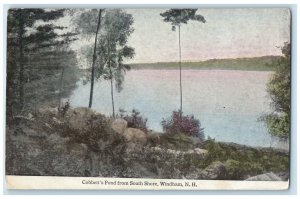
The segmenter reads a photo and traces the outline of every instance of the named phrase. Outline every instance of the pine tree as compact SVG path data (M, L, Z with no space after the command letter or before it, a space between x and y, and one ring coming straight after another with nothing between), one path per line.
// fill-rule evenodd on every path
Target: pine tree
M60 34L58 32L66 29L66 27L56 26L52 22L64 16L65 9L50 10L40 9L10 9L7 18L8 23L7 32L7 104L8 121L12 121L14 114L22 114L27 109L31 108L29 104L37 104L31 101L38 95L33 95L34 91L39 89L28 90L33 80L39 79L38 76L42 76L43 74L52 75L56 73L56 71L51 69L56 68L52 65L54 61L58 62L57 55L52 54L60 47L66 46L76 39L76 34L68 32ZM46 93L39 93L41 96ZM47 66L49 70L45 69Z

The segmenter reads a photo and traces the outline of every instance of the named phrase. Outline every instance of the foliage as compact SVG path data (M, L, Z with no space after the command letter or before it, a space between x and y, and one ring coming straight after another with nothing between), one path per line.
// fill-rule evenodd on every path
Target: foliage
M155 144L158 144L156 145L165 149L170 149L182 151L186 151L191 149L193 148L193 144L190 136L188 136L182 133L165 133L161 135L158 143Z
M77 31L78 31L82 33L83 37L85 36L89 38L94 37L93 54L91 59L89 60L92 60L91 73L90 77L91 83L90 92L89 103L88 107L91 108L93 99L94 86L95 72L95 66L97 59L97 47L98 37L101 25L103 9L99 9L99 11L95 9L90 9L92 10L85 10L87 11L79 10L79 16L75 17L76 18L72 21L76 23ZM73 16L76 12L72 14Z
M75 87L77 79L76 72L76 57L75 52L69 49L68 46L71 42L77 39L75 33L67 32L66 27L59 26L55 25L55 20L65 16L65 9L10 9L8 13L7 44L7 110L9 124L14 115L23 114L39 105L48 101L54 101L58 102L60 98L68 95L71 89ZM62 70L66 72L64 77Z
M90 39L94 37L96 33L97 27L99 10L97 9L76 9L72 14L72 22L75 26L75 30L83 37L87 39Z
M170 22L172 26L172 30L176 30L176 26L180 26L182 24L187 24L189 20L199 21L200 22L205 23L206 21L204 17L202 15L196 14L197 9L172 9L168 10L163 13L161 13L162 18L163 17L165 22Z
M186 23L190 20L200 21L199 22L205 23L206 21L202 15L197 15L196 13L197 9L172 9L165 11L166 12L160 14L163 18L165 22L170 22L172 26L172 30L175 31L177 26L179 30L178 32L179 40L179 61L180 79L179 83L180 93L180 117L182 120L182 114L183 110L182 105L182 83L181 70L182 66L181 65L181 37L180 30L181 24L188 24Z
M127 13L120 9L111 9L113 10L106 9L101 19L101 27L99 31L99 36L96 46L96 60L91 58L95 56L91 46L83 46L82 52L89 63L92 59L95 64L94 72L96 73L94 75L97 80L102 79L110 81L111 85L111 92L113 112L113 116L115 116L114 107L113 86L114 84L119 93L123 88L124 76L126 71L130 69L130 65L124 64L124 60L133 58L135 54L134 49L127 45L128 38L134 30L132 27L133 21L132 15ZM96 10L86 10L81 12L74 21L82 34L89 38L96 33L88 26L89 22L95 29L97 21ZM93 82L93 76L90 81Z
M128 38L133 31L132 25L133 21L132 15L128 14L121 10L115 9L117 10L112 10L106 11L104 18L103 26L102 31L101 38L98 45L100 50L98 55L102 60L102 69L97 76L103 76L104 79L109 80L114 79L116 83L115 85L118 91L122 91L122 83L124 79L124 75L125 71L130 69L129 65L123 64L124 59L129 59L133 58L134 54L134 49L126 45Z
M106 80L110 81L111 87L112 109L113 117L115 117L114 96L114 91L113 86L114 82L117 90L119 92L123 89L122 85L124 81L124 76L126 71L130 69L129 65L123 63L124 59L129 59L133 58L134 54L134 49L126 45L130 34L134 31L133 27L132 29L133 19L132 15L125 12L119 9L112 10L106 11L104 18L103 26L101 36L99 43L99 55L102 61L100 73L98 73L98 77L102 77Z
M271 135L279 137L285 139L289 139L290 129L290 120L291 90L291 85L290 66L291 68L290 59L290 43L285 43L284 47L281 48L282 52L284 56L282 57L276 62L274 64L276 67L275 73L271 77L267 85L267 91L272 99L271 105L273 109L273 113L268 114L264 115L261 119L266 122L268 128Z
M251 176L258 175L263 173L272 172L276 173L290 170L289 169L289 160L288 153L284 151L279 151L272 149L257 149L245 146L234 144L219 143L212 140L204 141L203 148L209 151L204 160L201 163L201 167L205 168L213 162L216 161L220 161L225 163L226 171L227 171L226 178L231 179L239 180L244 179L249 175Z
M7 153L6 158L6 174L11 175L19 175L86 176L156 178L181 179L181 178L192 179L206 179L205 176L198 176L204 170L219 162L224 165L225 169L222 175L222 179L231 180L243 180L250 176L273 172L277 174L283 172L288 174L289 168L289 153L278 149L264 148L259 149L235 144L215 142L213 140L201 142L201 148L208 150L208 154L200 154L185 152L188 149L193 149L194 145L188 146L181 140L185 140L190 143L191 137L183 134L161 134L160 143L155 149L147 146L130 152L126 152L127 143L122 136L111 129L109 119L102 115L94 113L88 116L81 117L76 119L83 120L84 125L80 125L80 129L71 124L77 115L71 116L72 108L67 112L65 118L58 115L34 113L34 120L22 120L21 128L15 129L16 135L10 132L7 138L6 149ZM35 132L38 137L26 136L27 132Z
M186 115L185 117L183 114L181 119L180 114L181 116L180 111L173 111L171 118L167 119L163 119L163 121L161 122L163 129L165 133L182 133L188 136L197 137L204 139L204 128L201 128L201 125L199 120L195 119L193 115Z
M131 113L131 115L126 115L120 114L120 117L127 121L127 127L130 128L136 128L141 130L145 132L149 131L148 130L147 123L147 118L144 118L141 116L139 111L135 109L133 109Z

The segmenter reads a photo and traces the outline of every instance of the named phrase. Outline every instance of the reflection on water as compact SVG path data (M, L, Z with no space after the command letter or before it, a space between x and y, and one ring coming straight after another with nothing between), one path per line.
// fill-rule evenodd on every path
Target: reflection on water
M210 70L182 70L183 99L183 110L184 114L192 114L199 119L204 129L205 135L214 138L219 141L232 142L254 146L287 148L287 144L279 141L279 140L270 136L263 122L258 122L257 119L262 114L270 111L269 105L270 100L266 91L266 85L270 72L252 71ZM125 77L124 88L121 93L115 93L115 106L117 111L120 108L130 111L134 108L139 110L143 116L148 117L148 126L155 131L163 131L160 123L162 119L170 116L172 111L179 109L179 72L176 70L133 70L128 72ZM94 93L93 108L100 112L108 115L112 114L110 91L110 83L107 81L95 82ZM87 106L89 97L90 84L84 85L80 84L73 94L70 99L71 105L76 107L81 106Z

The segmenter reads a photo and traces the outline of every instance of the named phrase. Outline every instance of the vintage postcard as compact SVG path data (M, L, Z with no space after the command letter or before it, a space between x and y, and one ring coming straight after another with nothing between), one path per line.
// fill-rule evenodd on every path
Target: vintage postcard
M7 47L6 130L5 163L6 185L7 189L89 189L132 190L285 190L289 188L290 166L291 68L291 14L289 8L167 8L113 9L95 8L83 9L10 8L7 12Z

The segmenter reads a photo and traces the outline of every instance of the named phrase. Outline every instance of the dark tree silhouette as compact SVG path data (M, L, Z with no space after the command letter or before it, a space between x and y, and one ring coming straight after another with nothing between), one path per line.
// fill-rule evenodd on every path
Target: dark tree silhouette
M102 16L105 10L103 9L90 9L86 10L79 10L74 12L73 15L77 12L80 16L74 17L73 22L74 22L77 29L82 35L83 36L85 36L90 39L90 38L94 38L94 42L92 56L91 61L92 59L91 68L91 74L90 79L91 83L89 101L88 107L90 108L92 107L94 88L95 74L97 58L98 50L97 48L99 37L101 30L101 24Z
M95 66L96 58L97 44L97 40L100 27L101 21L101 19L102 9L99 9L99 13L97 27L95 38L94 46L93 57L92 69L91 76L91 86L90 93L89 104L89 108L91 108L92 104L93 96L94 80Z
M14 114L21 114L24 110L29 108L33 104L37 104L37 102L32 102L33 96L38 97L34 93L42 87L39 87L33 90L28 89L33 85L34 80L45 74L46 68L50 68L54 69L54 62L58 60L54 58L54 48L58 47L67 46L71 41L76 40L75 35L77 34L68 32L59 34L59 32L65 29L65 27L53 25L53 21L65 16L65 10L63 9L50 10L40 9L11 9L8 11L7 24L7 75L7 104L8 120L11 122ZM53 75L58 71L54 70L52 74L48 71L48 75ZM45 88L40 95L43 95L44 93L49 87ZM39 69L44 72L35 73ZM40 97L37 98L42 100Z

